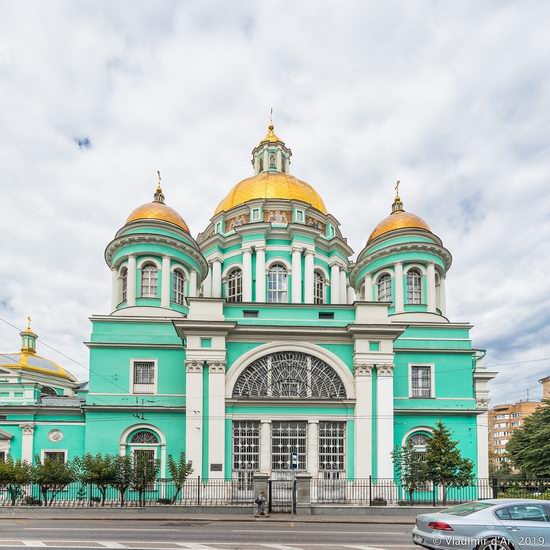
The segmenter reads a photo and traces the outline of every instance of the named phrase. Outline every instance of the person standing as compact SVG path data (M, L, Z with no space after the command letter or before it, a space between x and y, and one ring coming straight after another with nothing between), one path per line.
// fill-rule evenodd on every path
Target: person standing
M268 516L270 515L265 512L265 508L267 500L264 491L261 491L259 495L256 499L255 502L257 505L257 510L254 517L258 517L262 515L266 517L270 517Z

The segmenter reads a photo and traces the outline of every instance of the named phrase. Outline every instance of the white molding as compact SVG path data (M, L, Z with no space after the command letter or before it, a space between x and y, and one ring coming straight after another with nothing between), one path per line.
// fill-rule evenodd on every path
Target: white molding
M146 256L140 258L138 262L136 263L136 267L137 269L141 269L144 263L153 263L159 271L161 268L161 264L159 261L152 257Z
M120 265L119 265L117 273L118 273L118 277L120 280L121 276L121 270L124 268L126 268L128 273L128 263L126 258Z
M158 358L130 358L130 374L129 378L130 382L130 385L128 393L131 395L144 395L142 396L151 395L157 395L158 385ZM153 393L138 393L134 392L134 362L154 362L154 389Z
M273 257L275 258L272 258L268 261L266 261L266 273L267 273L272 264L280 263L284 265L287 270L287 275L293 274L292 273L292 268L291 263L289 263L286 259L277 257Z
M406 432L402 439L401 446L404 447L408 438L417 432L424 431L426 431L430 433L433 433L433 428L428 426L418 426L413 428Z
M43 463L45 455L46 452L59 453L64 453L64 462L67 463L68 457L68 449L45 448L44 448L43 447L40 451L40 458Z
M355 399L355 389L353 373L341 359L335 354L315 344L303 342L299 343L292 341L273 341L250 350L238 358L230 367L226 375L226 398L231 398L234 386L240 374L254 361L268 354L287 351L293 351L307 353L322 360L331 366L337 373L341 379L346 390L346 399Z
M418 269L424 277L427 273L426 268L424 265L417 263L413 263L411 264L407 264L407 267L405 267L403 272L405 276L411 269Z
M129 436L133 431L142 430L149 430L155 433L158 436L160 443L156 445L166 446L166 439L162 431L154 425L146 423L138 423L127 427L121 434L119 440L119 444L120 450L124 451L126 447L131 446L135 446L127 442ZM124 453L121 451L121 455Z
M412 366L425 367L430 367L431 386L430 391L430 397L427 399L435 398L435 363L408 362L408 393L409 399L422 399L420 398L413 398L412 393Z
M170 266L170 273L172 273L177 270L183 271L186 282L187 281L189 281L190 277L190 273L188 268L182 264L178 263Z
M330 284L330 273L323 267L319 265L314 264L314 272L317 271L321 272L323 275L325 284Z
M230 272L234 270L235 269L239 269L241 270L241 274L243 274L243 268L242 263L238 263L236 262L229 265L223 269L222 274L222 282L226 282L225 281Z

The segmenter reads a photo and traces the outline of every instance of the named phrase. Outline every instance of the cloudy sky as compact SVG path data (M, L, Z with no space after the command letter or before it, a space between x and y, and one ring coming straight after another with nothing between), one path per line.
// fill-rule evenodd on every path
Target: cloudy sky
M151 199L156 169L162 170L167 202L185 217L195 235L205 227L216 205L234 183L251 174L250 151L265 132L270 106L273 110L277 131L294 150L292 172L314 185L339 221L350 245L359 253L374 225L389 212L395 180L400 177L405 208L424 217L455 256L447 281L450 319L473 322L475 345L488 350L486 365L503 365L491 387L493 403L540 396L539 378L550 373L550 351L550 219L550 89L549 2L345 1L260 2L82 1L23 2L0 0L0 317L20 327L29 313L42 340L86 367L91 313L109 313L110 273L103 260L103 249L134 207ZM13 352L19 345L17 331L0 321L0 350ZM42 346L42 351L85 379L86 369Z

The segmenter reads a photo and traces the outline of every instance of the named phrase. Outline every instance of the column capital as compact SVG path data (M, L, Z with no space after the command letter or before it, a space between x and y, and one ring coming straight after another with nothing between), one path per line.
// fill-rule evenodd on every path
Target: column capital
M209 368L209 372L212 374L225 374L226 370L226 361L218 360L206 360L206 364L207 363Z
M25 424L21 424L19 425L22 431L22 434L25 435L32 435L34 432L34 428L35 428L34 424L26 423Z
M264 244L260 244L258 245L254 245L254 249L256 252L261 251L265 251L266 249L266 245Z
M130 258L135 259L136 256L135 253L131 253L129 254L128 255L129 260Z
M186 372L191 373L202 373L203 371L203 362L205 361L193 359L186 359L185 363L186 371Z
M372 376L374 365L372 364L364 363L360 362L362 363L354 363L354 371L355 377L364 376Z
M394 265L397 266L402 266L403 264L403 262L402 261L401 261L394 262Z
M271 419L260 419L260 424L270 424L272 423Z
M302 245L292 245L291 249L293 253L294 252L297 252L302 253L304 250L304 246Z
M382 365L377 365L377 375L383 377L392 377L393 375L394 365L392 364L380 364Z

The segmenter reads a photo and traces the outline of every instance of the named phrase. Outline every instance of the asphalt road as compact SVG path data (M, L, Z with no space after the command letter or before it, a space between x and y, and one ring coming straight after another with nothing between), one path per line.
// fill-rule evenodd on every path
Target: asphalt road
M411 542L410 525L381 525L325 523L320 524L284 522L274 523L262 518L253 523L231 521L201 522L166 520L162 521L70 520L31 520L13 519L0 522L0 548L51 548L58 549L87 548L172 550L186 548L191 550L367 550L372 548L418 550Z

